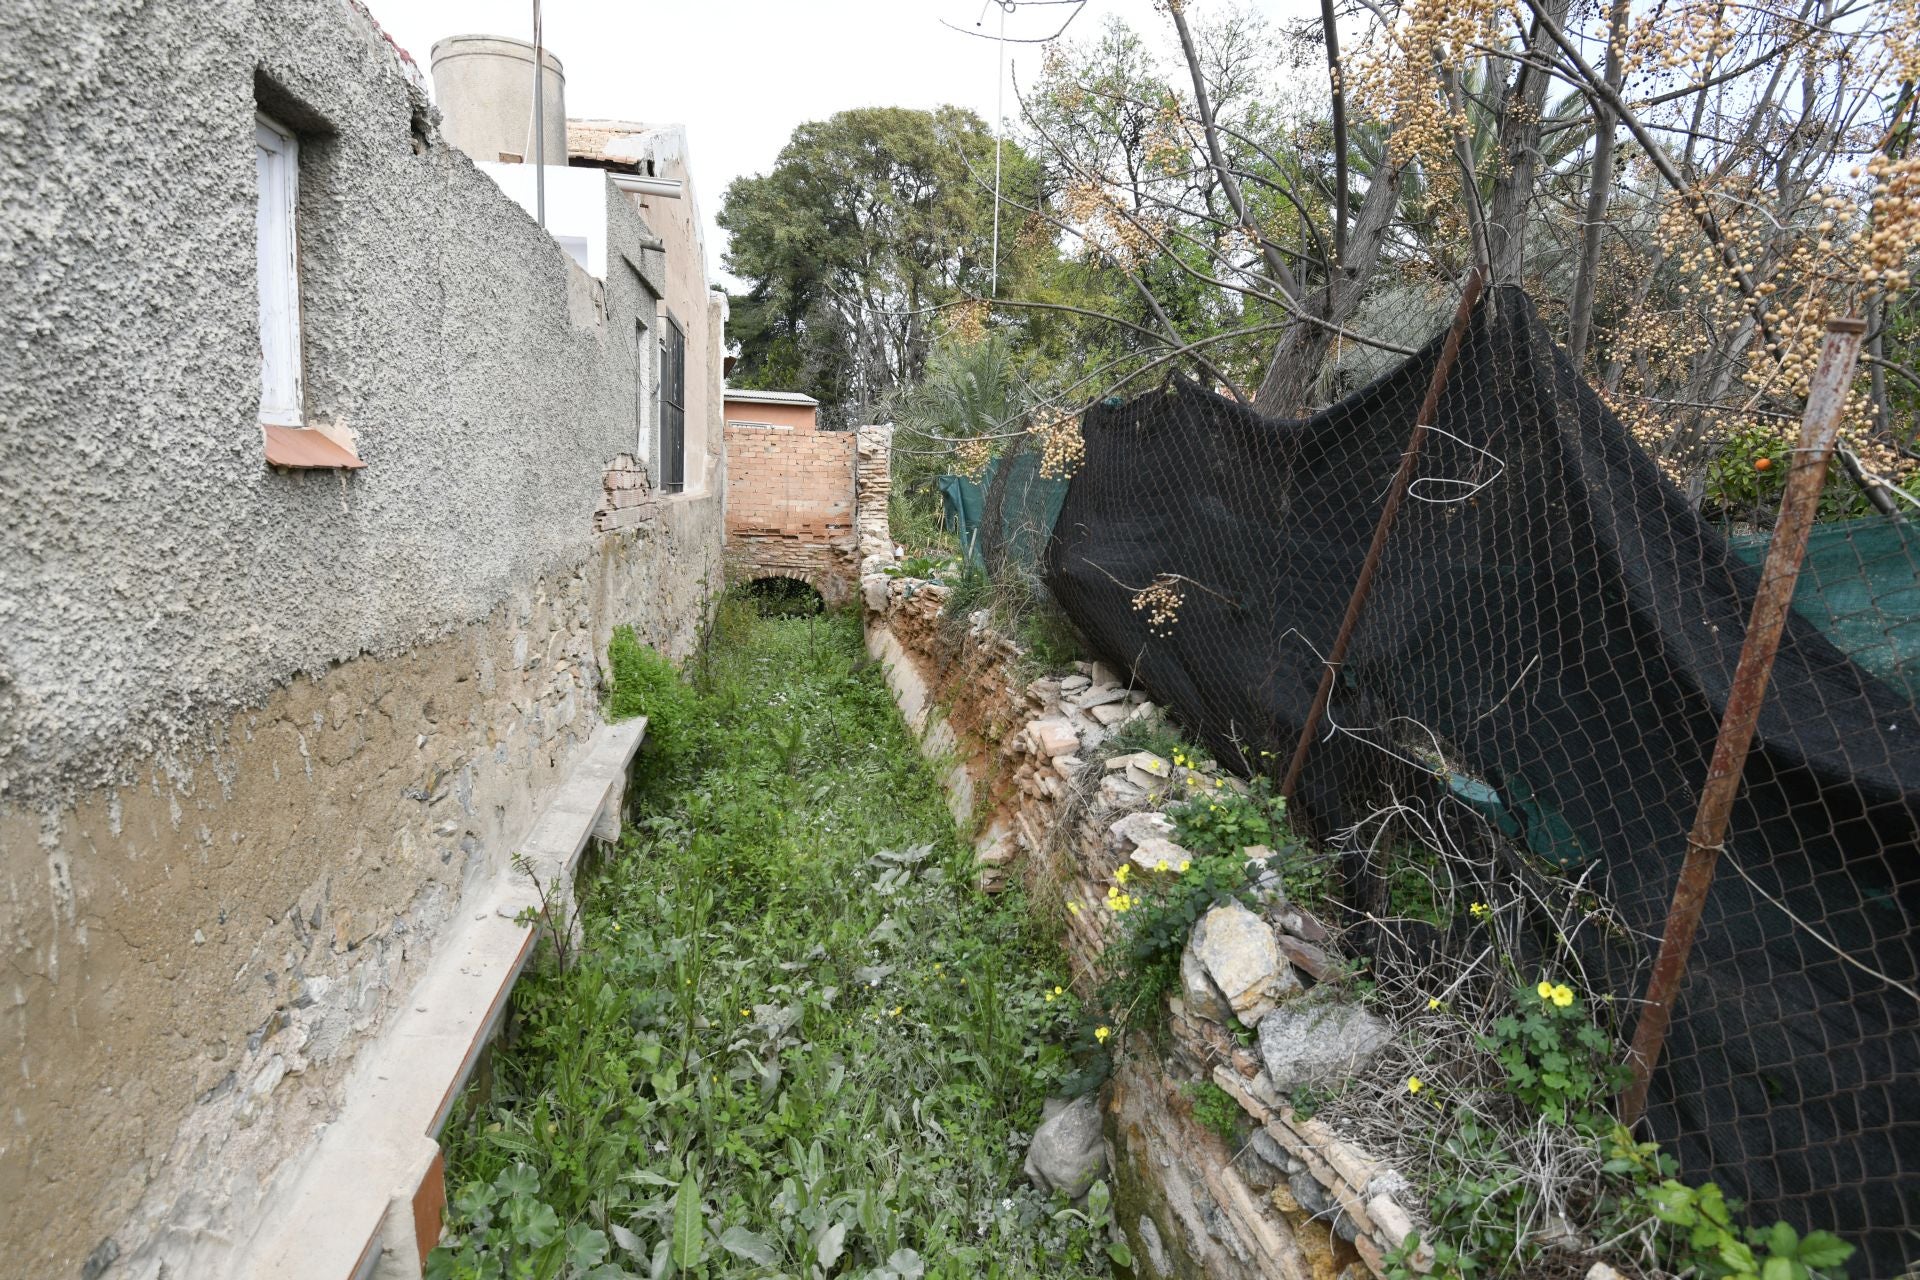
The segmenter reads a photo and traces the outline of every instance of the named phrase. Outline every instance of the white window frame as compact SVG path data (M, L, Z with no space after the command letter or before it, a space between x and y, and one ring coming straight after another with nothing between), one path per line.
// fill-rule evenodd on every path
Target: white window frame
M650 481L656 470L651 451L657 432L658 406L658 380L653 371L654 353L653 328L644 317L637 317L635 323L634 369L635 386L636 456L647 469Z
M298 196L298 141L293 132L262 114L256 114L255 151L258 186L256 243L261 361L260 421L266 425L304 426L304 409L296 212Z

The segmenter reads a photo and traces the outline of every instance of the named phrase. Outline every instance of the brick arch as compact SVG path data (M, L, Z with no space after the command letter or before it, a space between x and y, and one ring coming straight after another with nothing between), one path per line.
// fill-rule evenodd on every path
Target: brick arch
M830 601L817 583L792 573L764 574L745 579L746 584L750 589L761 584L790 583L808 588L824 608L832 608L836 602Z
M746 581L766 577L794 577L813 587L830 608L851 600L858 586L859 554L855 537L856 433L750 422L727 422L725 429L727 464L726 558L729 580Z

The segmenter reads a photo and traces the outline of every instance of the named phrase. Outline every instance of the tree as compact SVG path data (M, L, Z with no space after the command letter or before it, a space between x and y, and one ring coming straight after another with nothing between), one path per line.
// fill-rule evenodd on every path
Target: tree
M1522 287L1636 436L1696 498L1720 449L1797 417L1827 317L1858 307L1872 329L1842 459L1851 471L1911 472L1917 443L1905 406L1918 386L1908 291L1920 254L1920 161L1909 145L1920 118L1920 17L1911 0L1664 0L1651 8L1560 0L1326 0L1318 15L1273 38L1233 0L1164 0L1158 42L1117 24L1052 52L1045 77L1022 98L1025 143L1042 170L1040 215L1108 287L1088 290L1078 321L1103 357L1056 387L1061 408L1143 388L1143 378L1180 368L1276 414L1322 405L1438 328L1470 269ZM996 300L993 325L1013 324L1039 301L1019 294Z
M995 142L986 124L971 112L949 106L931 112L897 108L856 109L797 127L769 173L737 179L727 189L718 223L732 235L725 266L749 287L734 299L730 331L742 348L733 379L740 385L805 390L819 398L828 421L847 421L872 415L890 394L918 379L938 330L939 308L987 291L992 276L993 202L990 186ZM1032 198L1033 166L1021 149L1008 142L1003 157L1004 187L1016 200ZM1020 272L1038 247L1003 225L1000 268L1003 284Z

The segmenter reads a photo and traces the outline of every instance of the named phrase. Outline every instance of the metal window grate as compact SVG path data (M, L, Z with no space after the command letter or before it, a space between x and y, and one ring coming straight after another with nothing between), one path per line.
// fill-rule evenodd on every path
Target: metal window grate
M662 491L673 493L683 492L685 485L685 428L686 344L684 330L669 316L662 337L660 450Z

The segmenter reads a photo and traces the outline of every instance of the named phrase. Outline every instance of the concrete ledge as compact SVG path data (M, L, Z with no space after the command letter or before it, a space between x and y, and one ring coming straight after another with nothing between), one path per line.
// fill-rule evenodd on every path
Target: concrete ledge
M305 1161L266 1199L256 1233L238 1250L228 1274L236 1279L270 1276L280 1280L416 1280L425 1255L437 1240L445 1198L437 1134L503 1016L513 986L533 952L538 927L517 922L524 910L541 905L529 876L510 867L489 887L470 896L460 923L447 932L409 1001L356 1063L342 1114L320 1132ZM569 902L580 855L591 837L617 838L628 767L645 734L646 719L600 726L582 758L554 794L518 847L540 884Z

